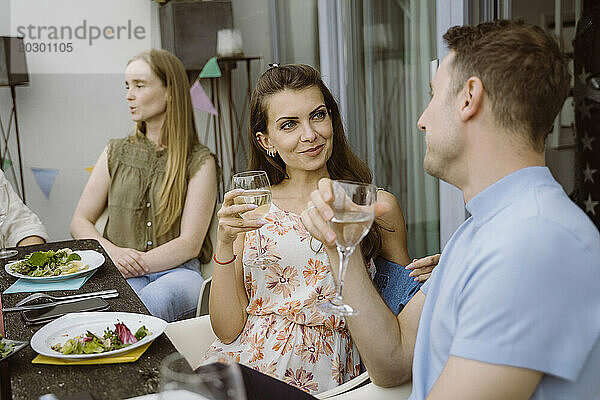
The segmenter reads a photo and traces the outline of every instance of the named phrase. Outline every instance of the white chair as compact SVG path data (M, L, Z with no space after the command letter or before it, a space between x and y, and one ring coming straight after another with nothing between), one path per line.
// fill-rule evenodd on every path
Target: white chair
M200 316L209 314L209 306L208 308L210 290L212 279L212 277L207 277L203 282L200 293L196 312L196 316Z
M370 400L374 399L383 400L404 400L408 399L412 391L412 383L407 383L400 386L389 388L385 388L377 386L371 382L365 385L330 398L337 400Z
M196 316L206 315L209 313L208 302L213 270L214 272L215 263L211 256L210 262L201 265L200 270L204 279L198 301ZM211 223L209 227L208 234L214 249L217 242L217 238L218 218L216 214L221 207L221 203L217 203L215 207Z
M209 228L207 233L210 239L214 250L217 243L217 236L218 220L217 213L221 207L221 203L216 203L213 214ZM215 263L212 257L209 262L200 266L200 271L204 279L211 277L214 269Z
M183 355L193 369L201 365L204 355L207 350L217 337L212 329L209 315L202 316L174 322L168 324L165 333L179 353Z
M342 384L332 389L320 393L314 396L318 399L338 398L342 394L355 389L369 379L368 372L366 371L361 374L353 379Z

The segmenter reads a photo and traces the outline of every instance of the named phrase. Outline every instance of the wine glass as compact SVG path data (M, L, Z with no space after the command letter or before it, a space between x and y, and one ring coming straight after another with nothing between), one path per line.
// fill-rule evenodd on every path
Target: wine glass
M194 371L184 357L178 353L173 353L166 357L161 364L160 371L160 400L246 400L242 375L239 366L234 363L214 363L201 366Z
M244 189L243 193L233 199L235 204L255 204L258 208L239 214L243 219L254 220L263 219L270 210L272 194L268 177L265 171L248 171L233 175L232 180L232 185L233 189ZM274 257L266 254L262 246L261 241L260 228L256 229L257 247L257 253L256 257L249 258L245 264L251 267L262 268L273 264L278 260Z
M374 204L376 200L376 186L369 184L338 180L332 182L334 200L332 204L334 215L329 224L336 235L336 246L339 257L338 285L335 297L329 302L318 304L322 310L341 316L349 316L358 314L358 311L343 302L342 295L345 274L349 259L356 247L369 231L374 219Z
M9 210L10 203L9 190L6 183L2 183L0 186L0 228L6 220ZM5 235L0 232L0 236L2 240L2 249L0 249L0 259L8 258L16 255L19 252L16 250L8 250L4 247L5 243Z

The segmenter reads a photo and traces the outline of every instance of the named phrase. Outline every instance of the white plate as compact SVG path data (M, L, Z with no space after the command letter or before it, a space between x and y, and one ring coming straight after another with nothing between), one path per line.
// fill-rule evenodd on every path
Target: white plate
M23 341L19 341L7 339L3 337L0 341L4 343L5 345L9 345L12 344L13 346L13 351L7 355L3 357L0 357L0 361L3 361L7 359L28 345L30 343Z
M128 352L149 342L161 335L167 325L166 321L153 316L140 314L120 312L80 312L65 315L45 325L34 334L30 342L32 349L41 355L57 358L68 359L83 359L105 357ZM97 335L102 337L106 328L114 330L117 322L123 322L133 334L143 325L151 332L148 336L131 345L120 349L102 353L90 354L72 354L64 355L50 347L58 343L62 345L69 339L85 334L88 330Z
M88 274L90 272L98 268L105 263L105 257L100 253L93 250L78 250L73 252L77 254L81 257L81 261L88 266L88 268L74 273L63 275L34 277L18 273L10 269L10 266L24 260L19 260L5 265L5 271L10 275L19 278L38 281L54 281L68 279Z

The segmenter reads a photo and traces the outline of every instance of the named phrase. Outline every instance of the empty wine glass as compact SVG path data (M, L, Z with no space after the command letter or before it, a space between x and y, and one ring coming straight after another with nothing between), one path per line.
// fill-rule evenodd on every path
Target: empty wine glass
M161 364L160 371L160 400L246 400L242 375L238 365L234 363L214 363L200 366L194 371L184 357L178 353L173 353L165 358Z
M6 220L9 210L10 203L9 190L6 183L2 183L4 184L0 184L0 228ZM4 247L5 245L5 235L0 232L0 237L2 241L2 249L0 249L0 259L8 258L16 255L19 252L16 250L8 250Z
M268 177L265 171L248 171L233 175L232 180L232 185L233 189L244 189L243 193L233 199L235 204L255 204L258 208L239 214L243 219L252 220L263 219L269 211L271 206L271 189ZM247 258L246 265L253 267L262 268L273 264L278 260L274 257L266 254L262 246L261 241L260 228L256 229L257 247L257 253L256 257Z
M343 302L342 295L345 274L349 258L354 251L356 246L369 231L374 219L374 204L376 200L376 186L369 184L339 180L332 182L334 200L332 204L334 215L329 223L331 228L336 233L336 246L339 257L338 285L335 297L329 302L318 304L322 310L341 316L348 316L355 315L359 312Z

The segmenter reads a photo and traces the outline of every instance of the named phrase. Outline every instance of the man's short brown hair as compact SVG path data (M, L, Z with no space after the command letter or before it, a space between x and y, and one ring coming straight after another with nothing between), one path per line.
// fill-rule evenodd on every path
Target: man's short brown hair
M475 76L481 80L498 124L509 131L527 133L533 146L539 151L543 150L546 137L551 130L554 119L560 110L568 93L570 82L567 61L554 38L540 28L520 21L497 20L473 26L456 26L449 29L443 37L450 50L454 51L452 78L455 93L459 92L470 77Z

